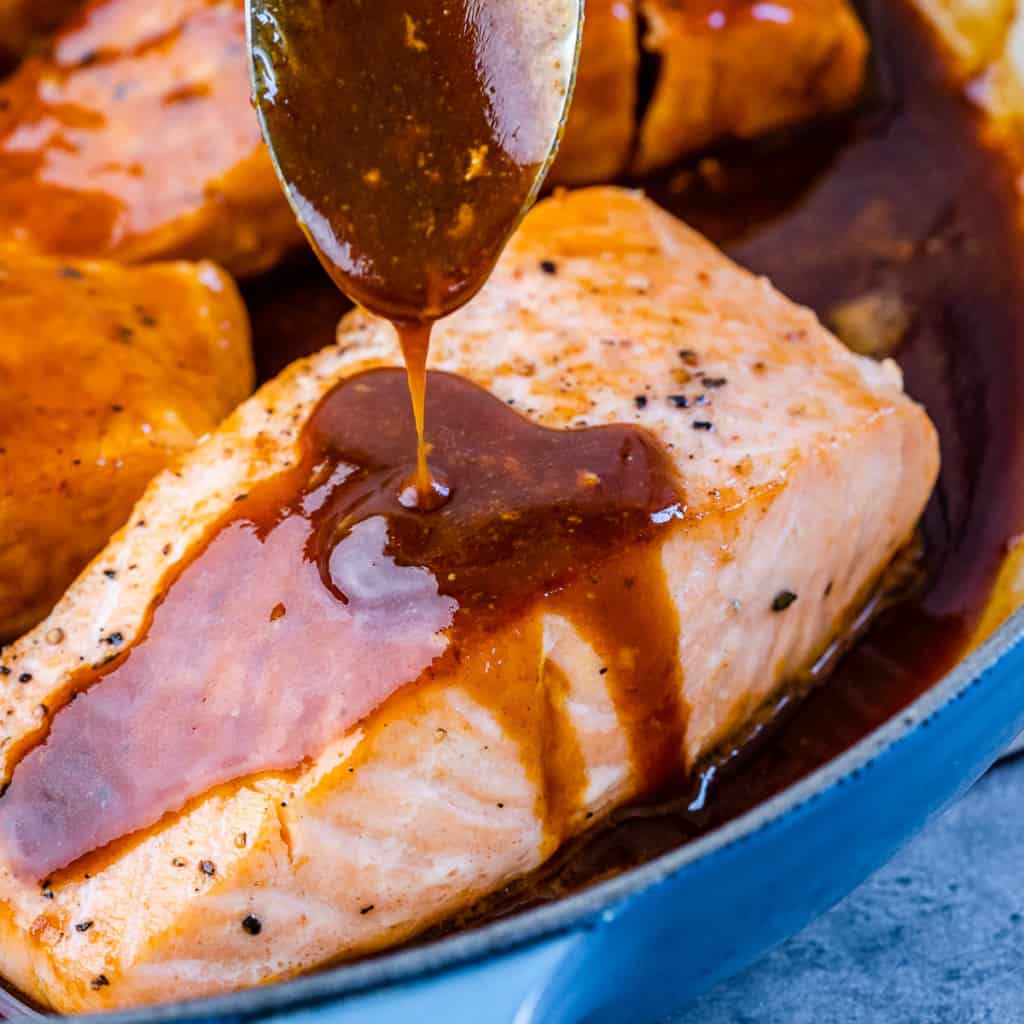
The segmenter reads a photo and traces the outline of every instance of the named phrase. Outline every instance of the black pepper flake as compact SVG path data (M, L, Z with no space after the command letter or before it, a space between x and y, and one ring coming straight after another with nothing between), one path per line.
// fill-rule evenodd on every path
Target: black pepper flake
M637 409L642 409L646 408L648 401L647 397L644 395L638 395L634 397L634 403Z
M827 598L830 596L833 590L834 583L831 580L827 585L824 592L824 596Z
M24 672L19 675L18 680L20 683L25 684L31 682L33 678L32 674L28 672Z
M216 866L211 860L204 860L200 862L199 867L203 874L209 877L216 875Z
M360 909L360 914L365 915L369 913L375 909L375 905L371 904Z
M255 936L260 934L262 930L262 922L255 916L249 913L242 921L242 928L249 934Z
M110 646L118 646L122 644L124 640L122 632L114 632L102 640Z
M674 395L669 395L668 398L673 407L681 409L686 409L690 407L689 399L685 396L676 394Z
M723 377L705 377L703 380L703 385L709 389L718 389L724 387L728 382L727 378Z
M693 429L701 431L711 431L713 428L713 424L708 421L694 421L692 425Z
M70 280L77 280L82 278L83 276L82 272L76 268L68 266L62 266L58 272L60 277Z
M185 867L187 863L185 859L180 857L176 857L172 859L172 866L180 868Z
M11 673L11 669L6 666L0 666L0 676L9 676Z
M797 594L788 590L783 590L776 595L772 602L771 608L773 612L782 612L789 608L798 598Z
M681 349L678 354L680 359L686 364L692 366L696 366L699 358L697 352L691 349Z
M608 673L608 668L606 667L602 667L599 671L599 675L604 675Z
M54 900L54 894L51 890L47 890L43 891L42 895L44 899L50 900Z
M94 922L91 920L85 920L76 924L75 928L77 932L84 933L88 931L92 928Z
M172 548L170 543L168 543L163 546L162 550L162 554L165 556L170 554Z
M111 410L116 413L124 412L124 406L116 403L111 405Z
M104 576L109 579L116 579L117 575L116 571L112 569L108 569L103 571Z
M546 274L553 275L558 273L558 267L555 261L547 259L541 261L540 266L542 271Z
M93 990L98 990L111 984L105 975L100 974L91 981L90 986Z

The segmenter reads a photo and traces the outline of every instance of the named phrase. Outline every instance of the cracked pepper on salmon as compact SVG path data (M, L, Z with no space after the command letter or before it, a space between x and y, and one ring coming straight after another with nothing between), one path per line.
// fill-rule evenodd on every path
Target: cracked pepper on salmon
M465 580L459 551L435 550L430 537L397 537L405 520L360 511L357 491L412 434L398 379L401 356L392 326L357 311L341 322L336 345L291 366L151 484L129 519L40 626L0 654L0 770L9 788L0 803L0 940L6 979L44 1005L66 1012L130 1006L266 982L403 942L532 869L597 818L696 764L809 667L847 625L895 554L910 541L939 469L936 433L922 409L904 395L898 367L850 354L814 318L637 193L599 188L547 199L527 217L480 296L435 329L427 438L469 453L507 508L459 505L459 462L440 463L456 480L451 512L488 527L471 541L523 570ZM538 526L536 552L505 548L502 519L546 501L572 510L554 533ZM375 401L397 422L367 428ZM427 553L417 565L394 555L416 543ZM467 430L464 411L503 430ZM629 497L602 519L608 493ZM560 474L568 450L581 471Z

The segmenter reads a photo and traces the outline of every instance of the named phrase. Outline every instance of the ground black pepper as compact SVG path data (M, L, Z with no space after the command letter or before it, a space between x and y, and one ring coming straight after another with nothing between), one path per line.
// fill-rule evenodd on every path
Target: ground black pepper
M798 596L794 592L787 590L783 590L778 593L773 600L771 607L773 612L781 612L787 609L797 600Z

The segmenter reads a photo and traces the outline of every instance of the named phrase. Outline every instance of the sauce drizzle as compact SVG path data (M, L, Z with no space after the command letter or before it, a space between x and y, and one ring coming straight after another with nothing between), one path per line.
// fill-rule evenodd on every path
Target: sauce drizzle
M536 727L541 640L539 627L523 661L513 640L521 618L551 596L570 618L586 621L595 588L622 586L620 565L645 561L679 520L670 512L683 500L674 465L654 438L638 427L612 426L566 431L537 426L473 383L432 372L426 407L438 436L437 467L451 488L448 502L428 515L401 504L399 484L409 476L415 430L401 369L379 369L344 380L325 396L304 429L302 462L245 494L167 585L138 641L106 668L82 670L69 689L78 696L55 715L48 739L21 759L0 807L0 844L11 867L22 876L40 879L117 839L147 827L217 785L258 773L293 769L317 755L408 683L454 672L525 746ZM612 679L647 728L660 729L682 758L679 700L667 707L651 668L664 669L666 687L677 694L677 635L636 636L637 616L612 614L602 603L601 640L611 650L655 650L658 667L639 652ZM572 800L581 775L577 756L562 742L565 779L545 781L546 818L557 844L566 813L557 803ZM658 562L642 573L627 567L635 607L649 610L668 596ZM668 764L637 764L649 784L663 780ZM508 692L489 692L495 678L521 680ZM507 660L490 675L475 661ZM527 770L546 766L534 750Z

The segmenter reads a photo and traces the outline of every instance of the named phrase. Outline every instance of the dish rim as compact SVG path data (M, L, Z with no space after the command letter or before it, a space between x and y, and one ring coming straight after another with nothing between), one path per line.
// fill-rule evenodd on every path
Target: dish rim
M797 813L828 791L849 783L884 754L929 721L948 710L990 674L1013 648L1024 640L1024 606L916 700L848 749L799 781L731 821L701 837L616 876L558 900L421 946L386 954L366 961L339 965L293 979L224 994L124 1010L76 1015L85 1021L121 1024L131 1021L161 1022L200 1017L208 1020L229 1015L236 1020L275 1012L290 1011L412 981L449 970L462 968L590 926L615 905L701 861L751 840L755 835Z

